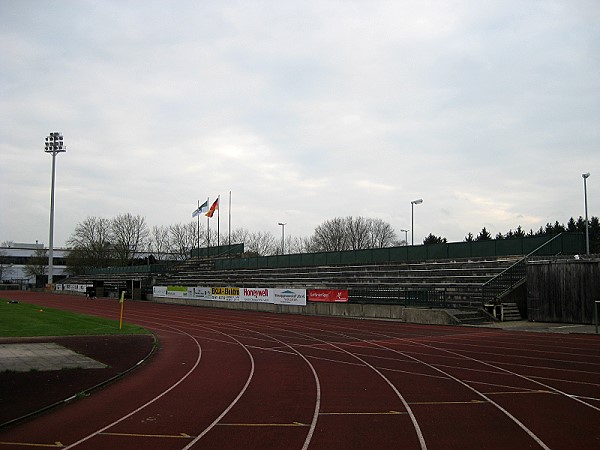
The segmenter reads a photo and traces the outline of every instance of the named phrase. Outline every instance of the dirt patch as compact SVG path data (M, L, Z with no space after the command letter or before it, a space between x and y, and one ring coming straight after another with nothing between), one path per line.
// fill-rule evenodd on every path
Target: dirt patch
M108 335L104 336L50 337L22 338L1 338L0 343L49 342L56 343L102 363L108 367L97 369L74 369L47 371L13 372L0 372L0 427L5 426L22 417L80 395L86 395L89 391L130 370L152 353L155 341L152 335Z

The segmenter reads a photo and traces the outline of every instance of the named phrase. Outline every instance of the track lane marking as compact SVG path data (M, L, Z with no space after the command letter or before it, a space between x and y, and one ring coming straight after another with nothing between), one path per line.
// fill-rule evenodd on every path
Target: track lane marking
M330 415L385 415L408 415L408 412L404 411L403 412L399 411L385 411L381 412L323 412L319 414L325 416Z
M293 422L291 423L220 423L216 425L220 426L241 427L308 427L311 425L299 422Z
M97 434L101 435L114 436L128 437L161 438L186 439L192 439L196 436L192 436L185 433L181 433L177 435L153 434L134 433L114 432L103 432Z
M108 429L134 415L148 406L159 400L161 398L166 395L178 386L196 369L200 362L202 355L202 349L197 339L193 336L181 330L178 330L172 326L172 328L182 334L184 334L191 338L196 344L198 351L198 355L194 365L175 383L163 392L131 412L100 429L82 438L66 447L65 450L70 449L104 432Z
M65 446L59 441L54 442L56 443L51 444L37 443L15 442L1 442L0 440L0 446L6 445L15 446L15 445L20 446L32 447L55 448L62 448Z

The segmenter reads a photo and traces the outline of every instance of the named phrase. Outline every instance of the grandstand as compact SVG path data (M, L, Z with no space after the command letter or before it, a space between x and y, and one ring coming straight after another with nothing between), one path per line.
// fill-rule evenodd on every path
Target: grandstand
M348 309L340 315L354 315L352 305L372 305L444 309L456 324L496 320L516 320L526 317L526 262L538 256L551 257L577 253L582 247L581 235L564 234L542 240L534 238L521 238L520 242L494 243L493 252L489 242L484 243L489 255L474 243L470 243L465 256L466 243L438 245L432 247L380 249L364 251L243 258L241 254L212 257L198 256L173 265L139 266L103 270L66 279L62 287L72 285L87 286L88 295L116 296L125 289L128 297L151 299L153 286L207 287L228 286L256 288L341 289L348 291L348 304L335 307ZM416 254L423 256L420 260L409 259ZM307 308L296 312L311 313L311 308ZM507 255L515 248L523 251ZM359 314L369 316L363 307ZM400 314L392 311L391 316Z

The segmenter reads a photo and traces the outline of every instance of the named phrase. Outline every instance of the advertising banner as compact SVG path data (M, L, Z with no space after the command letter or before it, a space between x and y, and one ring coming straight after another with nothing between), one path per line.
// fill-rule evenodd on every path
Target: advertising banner
M308 301L315 302L348 302L348 290L319 289L313 290L308 290Z
M194 299L205 300L212 300L212 293L210 288L208 287L190 287L192 288L188 288L188 293L190 297Z
M211 290L212 300L219 301L224 301L235 302L240 301L240 289L236 287L212 287Z
M306 289L270 289L271 295L272 303L286 305L293 305L306 306Z
M188 288L184 286L167 286L167 292L166 296L168 297L177 298L187 298L188 296Z
M167 297L167 287L165 286L154 286L153 289L153 296L156 297Z
M243 288L240 296L240 300L244 302L265 303L271 303L270 293L268 288Z
M158 298L162 297L179 298L231 302L269 303L287 305L296 305L305 306L307 299L307 291L304 289L284 289L262 288L215 287L194 287L172 286L153 286L153 295Z

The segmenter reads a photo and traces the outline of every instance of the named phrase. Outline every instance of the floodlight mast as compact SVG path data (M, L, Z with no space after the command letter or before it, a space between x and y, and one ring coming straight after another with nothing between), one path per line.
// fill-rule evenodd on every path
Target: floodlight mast
M53 279L53 242L54 220L54 203L55 181L55 160L57 153L66 152L66 148L63 144L63 136L58 132L52 132L45 140L45 152L52 154L51 195L50 215L49 238L49 246L48 269L48 283L52 289Z
M277 224L282 227L282 235L281 248L282 256L285 252L285 225L288 223L284 223L280 222Z
M412 227L411 234L411 245L415 246L414 245L414 205L417 204L421 204L423 203L423 199L419 199L411 201L411 229Z
M590 176L589 172L581 174L584 182L584 195L585 217L585 227L586 249L586 255L590 255L589 240L589 228L588 213L587 190L587 180Z

